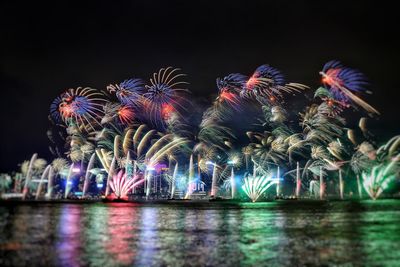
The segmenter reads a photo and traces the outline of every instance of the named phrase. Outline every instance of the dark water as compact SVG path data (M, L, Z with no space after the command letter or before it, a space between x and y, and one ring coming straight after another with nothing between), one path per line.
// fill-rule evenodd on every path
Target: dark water
M249 203L233 206L217 203L212 204L182 205L83 204L0 205L0 266L183 266L313 266L317 265L332 266L400 266L400 200L382 200L374 202L370 201L356 202L297 202Z

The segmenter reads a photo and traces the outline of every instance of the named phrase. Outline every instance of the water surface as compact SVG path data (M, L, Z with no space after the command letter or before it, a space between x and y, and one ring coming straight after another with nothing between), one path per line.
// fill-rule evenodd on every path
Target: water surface
M12 205L0 204L0 266L181 266L312 266L316 265L335 266L399 266L400 252L400 200L382 200L381 201L343 202L296 202L245 203L238 205L230 205L218 203L188 204L104 204L24 204Z

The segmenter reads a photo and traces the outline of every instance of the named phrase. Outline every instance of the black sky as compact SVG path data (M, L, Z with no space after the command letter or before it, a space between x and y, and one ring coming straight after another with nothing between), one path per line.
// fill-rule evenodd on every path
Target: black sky
M251 73L259 64L268 63L282 70L290 81L300 82L315 88L319 83L318 72L324 63L332 59L337 59L348 65L362 70L370 79L373 96L365 96L366 100L383 113L376 125L392 133L400 133L399 104L399 90L398 86L400 53L398 9L392 1L232 1L142 1L82 1L75 3L68 1L53 1L49 3L10 1L1 1L0 6L1 47L0 74L1 100L0 109L1 128L0 171L9 171L17 168L17 164L37 152L48 157L46 132L48 125L47 116L50 102L66 88L86 86L102 89L108 84L133 77L147 78L153 72L164 66L174 66L182 68L189 76L190 88L196 96L207 97L216 91L215 78L232 72Z

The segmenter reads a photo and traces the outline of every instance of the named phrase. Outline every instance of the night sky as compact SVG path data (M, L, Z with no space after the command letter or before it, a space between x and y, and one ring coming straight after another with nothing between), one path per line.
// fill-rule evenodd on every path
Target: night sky
M383 114L375 124L376 131L388 135L400 133L399 104L399 72L400 52L398 11L393 1L283 1L147 1L126 2L118 1L83 1L73 4L68 1L53 1L50 5L33 1L26 3L19 1L1 1L0 8L1 53L0 60L0 75L1 97L0 114L1 124L0 171L17 170L17 164L28 158L35 152L45 158L50 156L46 131L49 125L47 118L50 102L65 89L83 86L104 89L106 85L134 77L147 78L161 67L170 66L181 67L188 76L193 97L211 99L211 95L216 93L215 78L234 72L249 74L259 65L268 63L282 70L288 80L304 83L315 89L319 85L320 79L318 72L326 61L337 59L349 66L359 69L369 77L373 94L363 97Z

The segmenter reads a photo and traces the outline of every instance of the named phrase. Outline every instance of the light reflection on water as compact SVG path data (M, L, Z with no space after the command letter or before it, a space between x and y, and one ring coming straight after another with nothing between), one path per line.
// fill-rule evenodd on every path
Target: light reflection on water
M383 200L378 202L365 201L361 202L314 202L292 203L288 202L260 203L249 203L233 206L217 203L188 205L90 204L4 205L0 207L0 266L88 266L232 266L267 266L342 265L353 266L376 265L396 265L400 254L400 200Z

